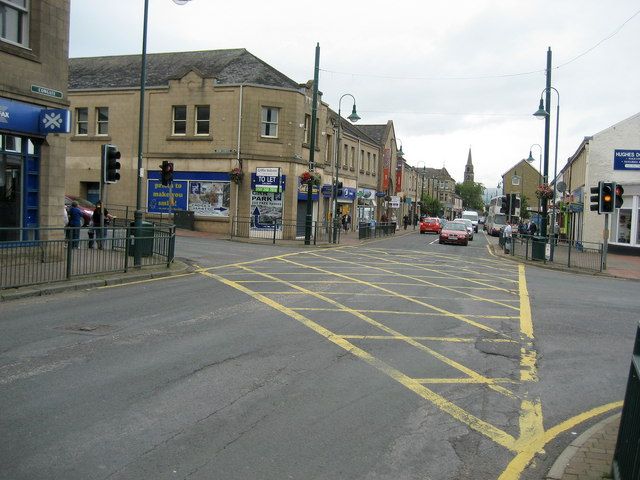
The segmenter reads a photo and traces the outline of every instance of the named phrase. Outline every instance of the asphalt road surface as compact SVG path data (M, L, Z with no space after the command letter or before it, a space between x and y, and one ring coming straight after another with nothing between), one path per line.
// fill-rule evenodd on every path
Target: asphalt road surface
M541 479L564 446L594 422L621 408L639 310L638 283L524 266L488 252L486 236L478 233L468 247L437 244L436 236L414 234L335 249L306 249L238 244L199 238L179 239L178 253L199 267L191 275L3 303L0 309L0 479L313 479L424 480Z

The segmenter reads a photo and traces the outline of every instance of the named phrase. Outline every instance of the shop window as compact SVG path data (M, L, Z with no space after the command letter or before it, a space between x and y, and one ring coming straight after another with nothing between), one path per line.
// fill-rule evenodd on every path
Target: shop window
M196 106L195 112L196 114L196 128L195 135L210 135L210 106Z
M75 130L76 135L88 135L88 108L85 107L75 108L76 118L76 132Z
M24 47L29 47L29 11L28 0L0 0L0 37L2 40L17 44Z
M618 212L617 237L616 241L619 243L624 243L628 244L631 243L631 231L632 209L620 209Z
M186 106L173 106L172 111L172 135L186 135Z
M108 107L96 107L96 135L108 135L108 127L109 111Z

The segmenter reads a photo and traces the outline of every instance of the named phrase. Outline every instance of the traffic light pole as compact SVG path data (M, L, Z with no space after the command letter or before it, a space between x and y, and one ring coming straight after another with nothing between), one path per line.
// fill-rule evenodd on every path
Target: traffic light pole
M315 53L314 79L312 96L310 144L309 161L309 172L314 172L315 168L315 164L314 159L317 122L316 118L317 114L317 103L320 49L319 43L317 43ZM311 241L313 218L313 190L314 182L309 180L307 187L306 211L305 222L305 237L304 241L305 245L309 245Z
M602 260L601 269L602 271L606 270L606 266L607 262L606 263L608 249L609 227L609 215L607 212L605 215L605 222L603 234L603 245Z

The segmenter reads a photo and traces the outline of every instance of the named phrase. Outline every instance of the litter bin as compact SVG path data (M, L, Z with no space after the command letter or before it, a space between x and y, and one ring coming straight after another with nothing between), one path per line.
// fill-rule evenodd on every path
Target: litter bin
M132 236L129 241L129 255L135 257L136 249L140 248L140 256L144 257L153 256L154 234L154 224L143 220L140 229L140 238L136 238L137 231L136 233L135 222L131 222L130 224Z
M545 260L545 253L546 237L540 236L532 236L532 260Z
M177 210L173 212L174 214L174 223L177 228L183 228L191 230L195 230L195 221L194 212L192 211Z

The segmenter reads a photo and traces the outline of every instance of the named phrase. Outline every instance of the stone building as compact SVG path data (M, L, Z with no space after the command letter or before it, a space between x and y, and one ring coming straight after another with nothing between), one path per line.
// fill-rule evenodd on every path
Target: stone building
M232 218L259 228L274 221L300 223L305 219L307 191L300 188L299 176L309 168L312 100L312 82L300 85L244 49L152 54L147 56L146 119L143 135L143 207L152 213L189 210L194 212L197 230L230 232ZM108 187L108 202L134 206L137 190L137 141L140 81L140 55L70 59L69 94L75 116L74 130L69 142L67 190L90 199L97 199L100 183L100 144L116 144L121 154L121 181ZM339 175L344 187L338 200L340 213L349 211L356 225L358 191L374 199L381 151L375 141L342 118ZM332 211L331 186L335 174L337 114L330 110L319 94L314 159L321 181L313 196L313 220L330 220ZM170 189L160 183L160 165L164 160L174 164L174 182ZM236 168L241 175L232 174Z
M468 157L467 162L465 166L464 179L464 183L473 183L474 181L474 170L472 160L471 148L469 148Z
M0 32L0 143L0 227L22 228L63 227L66 134L69 126L69 116L67 94L67 71L70 5L69 0L43 0L34 2L2 2L2 28ZM0 240L19 238L18 230L9 233L5 230L1 235ZM35 235L35 231L22 230L22 238ZM49 236L49 232L42 231L43 238Z
M565 184L564 194L558 194L559 204L558 220L562 235L573 241L585 243L599 243L603 242L604 216L590 210L590 188L598 185L598 181L615 182L622 186L624 192L622 198L624 204L611 215L609 227L609 249L640 254L640 113L639 113L584 139L559 173L557 181Z

